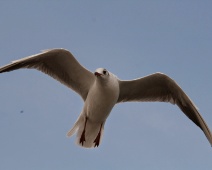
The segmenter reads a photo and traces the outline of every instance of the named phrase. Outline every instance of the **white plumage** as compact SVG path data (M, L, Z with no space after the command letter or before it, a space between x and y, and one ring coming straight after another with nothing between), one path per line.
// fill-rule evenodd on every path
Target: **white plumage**
M14 61L10 64L4 66L0 68L0 73L11 71L22 68L33 68L41 71L56 79L76 92L81 96L84 101L84 105L81 114L71 130L66 135L70 137L77 132L77 143L81 146L88 148L100 146L99 145L101 141L104 129L105 122L112 109L117 103L123 102L142 101L140 102L149 101L169 102L176 105L183 111L185 115L201 128L211 145L212 145L212 135L207 125L191 100L176 83L176 82L164 74L160 73L156 73L142 78L134 79L136 80L124 81L120 80L114 75L105 69L103 68L99 68L93 73L89 71L79 64L72 54L69 51L62 49L45 50L44 52Z

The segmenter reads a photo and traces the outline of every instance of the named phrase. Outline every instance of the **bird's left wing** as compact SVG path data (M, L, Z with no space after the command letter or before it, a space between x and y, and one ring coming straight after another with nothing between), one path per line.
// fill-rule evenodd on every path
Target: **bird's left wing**
M10 64L4 66L0 68L0 73L7 72L22 68L33 68L43 72L54 78L75 91L76 92L85 100L90 87L93 83L94 79L94 75L89 71L79 64L79 63L69 51L62 49L51 49L53 50L48 50L41 53L24 58L14 61Z
M212 147L212 135L207 125L193 103L189 98L183 91L175 82L175 81L170 78L167 76L161 73L156 73L142 78L130 81L123 81L119 80L120 94L117 103L121 102L140 101L152 101L165 102L169 102L173 104L177 104L179 108L183 111L185 115L189 118L198 126L202 129L205 134L211 145Z

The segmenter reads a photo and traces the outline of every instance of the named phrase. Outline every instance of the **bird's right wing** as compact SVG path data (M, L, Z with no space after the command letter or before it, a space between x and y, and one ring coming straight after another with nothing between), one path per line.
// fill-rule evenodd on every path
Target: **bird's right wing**
M43 72L54 78L75 91L76 92L85 100L87 96L89 90L94 81L94 75L89 71L79 64L79 63L69 51L62 49L51 49L53 50L48 50L41 53L24 58L14 61L10 64L4 66L0 68L0 73L7 72L22 68L33 68Z

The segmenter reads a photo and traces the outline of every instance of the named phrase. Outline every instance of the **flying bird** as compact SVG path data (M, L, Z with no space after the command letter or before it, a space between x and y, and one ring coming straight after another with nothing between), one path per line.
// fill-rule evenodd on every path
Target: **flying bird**
M77 120L67 135L69 137L77 133L76 143L83 147L88 148L98 147L101 141L106 120L114 106L121 102L148 102L152 101L157 102L169 102L178 106L184 114L198 126L204 133L212 147L212 135L206 123L198 111L194 104L185 93L177 84L175 81L166 75L161 73L157 73L133 80L126 81L118 79L114 74L103 68L96 69L94 73L91 72L82 66L68 50L62 49L53 49L51 50L47 50L37 54L14 61L10 64L4 66L0 68L0 73L7 72L22 68L33 68L47 74L73 90L81 96L84 102L83 108Z

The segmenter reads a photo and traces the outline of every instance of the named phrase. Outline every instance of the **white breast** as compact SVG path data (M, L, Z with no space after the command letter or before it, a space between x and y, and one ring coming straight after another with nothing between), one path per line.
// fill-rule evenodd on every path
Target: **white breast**
M119 95L119 86L117 78L111 73L107 82L100 82L97 78L90 90L86 99L83 111L90 120L96 122L104 122L108 116L111 111L113 107L116 103Z

